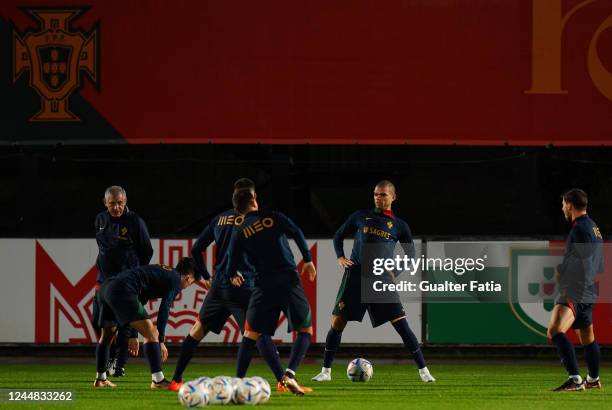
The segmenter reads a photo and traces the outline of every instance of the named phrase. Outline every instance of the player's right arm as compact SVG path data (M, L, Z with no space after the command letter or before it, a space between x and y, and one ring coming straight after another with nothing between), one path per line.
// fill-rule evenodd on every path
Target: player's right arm
M294 239L302 255L304 262L301 274L303 275L307 275L310 281L313 282L317 274L308 245L302 230L288 217L281 213L274 213L275 216L283 228L285 234Z
M203 253L206 249L214 240L214 229L215 223L218 218L215 218L209 222L200 234L193 246L191 250L191 254L195 262L196 268L201 275L204 280L207 281L210 279L210 275L206 268L203 257Z
M357 227L357 221L359 210L350 216L344 223L336 232L333 238L334 249L338 259L338 264L343 268L348 268L354 264L353 261L345 257L343 246L343 242L345 238L355 234Z

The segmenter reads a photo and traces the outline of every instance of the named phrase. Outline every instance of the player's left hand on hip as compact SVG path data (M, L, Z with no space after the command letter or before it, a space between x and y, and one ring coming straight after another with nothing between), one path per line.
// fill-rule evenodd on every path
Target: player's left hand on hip
M231 278L230 281L234 286L239 287L244 283L244 279L243 275L239 272L236 272L236 275Z
M309 278L311 282L315 280L317 272L313 262L308 262L304 264L302 268L302 275L308 274Z
M168 356L168 352L167 348L163 342L161 343L160 344L161 358L164 363L167 360Z
M205 290L209 290L211 286L211 280L202 280L201 283Z
M128 352L133 356L138 356L139 348L139 340L136 338L130 338L128 341Z

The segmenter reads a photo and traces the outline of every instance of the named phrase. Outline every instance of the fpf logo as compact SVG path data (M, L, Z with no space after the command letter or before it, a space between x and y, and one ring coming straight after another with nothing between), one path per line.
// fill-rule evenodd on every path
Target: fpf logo
M17 81L25 72L29 71L29 86L34 88L41 98L41 109L32 117L29 121L81 121L69 108L69 96L81 86L80 75L83 71L97 86L99 74L99 55L97 23L89 33L78 30L71 30L71 22L76 16L85 12L86 8L81 9L23 9L26 13L34 17L38 22L37 31L27 31L21 34L17 30L13 30L13 82Z
M601 0L584 0L576 4L563 13L564 0L533 0L532 7L532 50L531 89L524 91L528 94L567 94L568 90L564 89L562 85L562 61L563 35L569 21L579 17L575 16L584 8ZM612 13L599 22L591 37L586 54L586 60L588 72L595 88L609 100L612 101L612 75L603 64L597 48L600 37L603 32L612 27Z

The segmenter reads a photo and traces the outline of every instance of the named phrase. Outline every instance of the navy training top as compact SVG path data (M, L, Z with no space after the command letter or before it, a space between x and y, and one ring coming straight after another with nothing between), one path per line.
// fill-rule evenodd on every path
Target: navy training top
M338 258L345 256L343 245L344 239L354 235L354 242L350 259L357 265L361 265L361 258L364 245L369 244L380 244L382 249L377 246L376 249L384 251L385 255L380 255L386 257L393 257L396 243L398 242L404 245L404 250L409 257L414 257L414 248L411 230L406 222L399 218L393 215L388 215L379 209L365 209L354 212L337 231L334 236L333 241L335 251Z
M256 270L256 286L283 282L289 285L299 283L300 279L292 252L288 242L288 237L294 239L300 251L305 262L311 262L312 258L306 240L300 228L283 213L271 211L254 211L245 215L245 219L240 228L235 230L232 237L228 258L229 258L228 274L233 276L242 260L245 253L248 261Z
M137 294L140 302L144 304L150 300L161 298L157 319L157 326L159 333L159 341L164 342L165 330L171 307L176 297L181 290L180 283L180 276L179 272L165 265L145 265L124 271L117 275L115 279L124 283L126 288Z
M127 210L118 218L112 217L108 211L100 212L95 219L96 240L99 251L96 261L96 267L98 272L97 279L98 285L108 278L112 277L125 270L150 263L153 253L148 230L143 220L135 212Z
M569 296L575 303L594 303L597 296L597 291L595 283L595 276L604 270L603 239L600 230L594 221L586 214L575 219L566 241L565 252L562 263L556 267L560 275L560 281L559 285L561 294Z
M214 272L212 285L225 288L232 287L229 280L232 275L229 275L226 268L229 262L227 255L231 239L232 233L242 225L245 218L233 209L230 209L214 217L203 230L194 244L191 251L193 257L197 268L202 275L204 279L208 280L210 276L206 268L203 257L203 253L210 244L214 241L216 245ZM244 255L242 259L238 264L237 268L245 278L244 286L248 288L252 288L254 283L254 276L253 267L248 264Z

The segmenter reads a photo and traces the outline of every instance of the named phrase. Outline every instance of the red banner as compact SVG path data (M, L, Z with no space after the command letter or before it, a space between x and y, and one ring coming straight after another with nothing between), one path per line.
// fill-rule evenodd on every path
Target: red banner
M185 0L180 2L103 1L5 1L0 6L0 16L13 47L3 50L3 62L12 65L8 95L13 97L15 128L1 133L0 141L30 142L46 138L70 139L77 143L106 142L119 138L131 143L206 143L423 144L612 145L612 2L605 0L496 0L484 1L406 0L370 1L315 0L306 2ZM61 124L81 123L77 136ZM110 126L108 130L97 124L99 120Z

